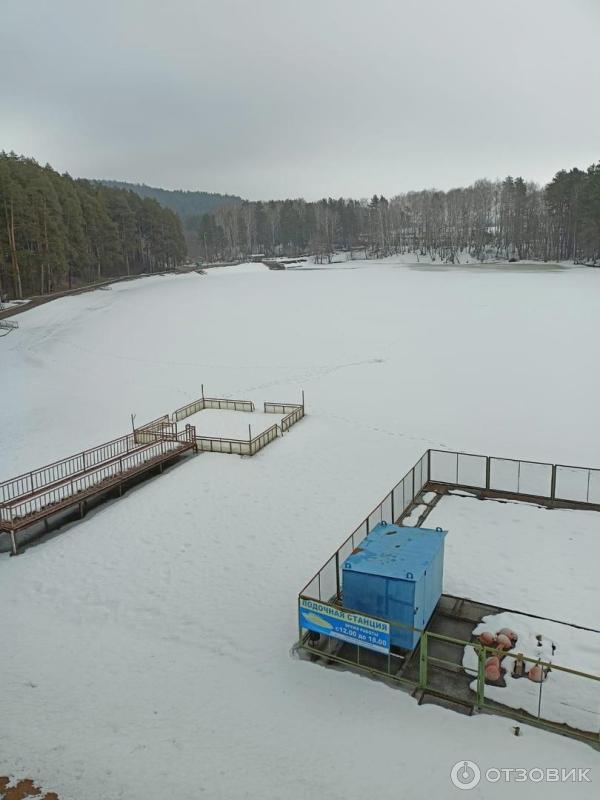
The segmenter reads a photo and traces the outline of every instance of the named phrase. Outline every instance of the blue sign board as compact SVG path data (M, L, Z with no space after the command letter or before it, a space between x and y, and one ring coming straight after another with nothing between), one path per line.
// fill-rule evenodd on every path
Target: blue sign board
M301 627L312 631L348 642L383 653L390 653L390 626L387 622L357 613L342 610L319 602L304 598L300 598L300 606L299 610Z

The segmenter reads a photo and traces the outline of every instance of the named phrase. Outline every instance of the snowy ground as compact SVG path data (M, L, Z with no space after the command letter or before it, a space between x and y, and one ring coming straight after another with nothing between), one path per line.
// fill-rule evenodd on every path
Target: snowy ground
M439 526L450 531L445 541L444 590L449 593L591 628L600 628L598 565L600 561L600 513L592 511L550 510L526 503L514 502L481 501L473 497L455 495L442 498L425 520L424 526L432 528Z
M16 559L0 555L0 682L0 772L31 776L68 800L152 800L165 797L250 798L418 798L460 796L448 778L453 763L470 758L485 767L589 767L600 781L600 755L584 745L527 727L520 738L512 736L510 720L485 716L467 718L430 706L419 707L411 697L360 676L329 671L289 657L296 628L296 592L428 446L593 466L600 464L600 440L595 436L600 377L594 368L600 327L600 271L581 269L426 268L392 259L283 271L251 265L117 284L111 289L58 300L19 315L20 330L0 341L2 479L125 432L134 412L138 421L150 420L198 397L200 385L238 399L295 401L305 389L308 417L252 459L206 454L190 459ZM481 783L473 798L523 797L597 797L595 784ZM501 597L503 606L519 607L513 596Z
M187 424L194 425L198 436L205 436L227 438L249 439L249 427L250 425L252 438L282 420L282 415L268 414L258 411L252 412L230 411L224 411L213 409L205 409L186 418L179 423L180 429Z

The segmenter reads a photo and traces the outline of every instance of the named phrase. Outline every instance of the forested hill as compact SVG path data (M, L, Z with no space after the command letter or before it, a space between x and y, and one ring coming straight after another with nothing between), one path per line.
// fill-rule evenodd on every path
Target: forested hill
M242 198L238 196L198 191L170 190L148 186L144 184L138 184L109 180L98 181L106 186L127 190L134 192L143 198L151 198L157 201L164 207L175 211L181 218L185 226L197 225L197 218L207 213L211 213L221 206L242 203Z
M389 198L375 195L368 201L329 197L316 202L306 202L302 199L264 202L244 202L234 206L223 206L201 218L196 237L202 258L208 261L231 260L259 252L269 256L309 253L319 260L330 259L334 251L359 249L366 257L378 258L397 253L426 253L442 262L454 263L464 252L477 259L548 260L571 260L592 265L600 263L600 162L585 169L560 170L546 187L526 182L522 177L494 181L480 180L469 186L442 191L433 189L409 192Z
M0 297L19 298L69 289L110 278L164 270L182 262L186 256L186 245L180 217L171 209L163 208L155 199L140 197L137 193L59 174L48 165L42 167L32 159L0 152Z

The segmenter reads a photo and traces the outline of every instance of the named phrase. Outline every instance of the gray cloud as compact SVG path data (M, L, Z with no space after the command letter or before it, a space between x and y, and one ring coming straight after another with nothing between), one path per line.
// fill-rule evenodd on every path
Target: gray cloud
M240 193L254 199L289 196L364 196L434 186L444 188L512 173L545 183L560 167L585 166L600 158L600 47L600 7L595 0L513 0L370 0L273 0L198 2L191 0L105 0L100 4L82 0L4 0L1 11L0 66L3 75L0 129L0 148L22 152L77 176L119 178L169 187Z

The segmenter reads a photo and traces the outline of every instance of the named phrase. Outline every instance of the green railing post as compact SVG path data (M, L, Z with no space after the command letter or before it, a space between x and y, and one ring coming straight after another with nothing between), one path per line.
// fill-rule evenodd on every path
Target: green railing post
M428 636L427 632L424 632L421 638L420 643L419 668L419 688L424 689L427 687L427 666Z
M478 647L478 666L477 689L477 707L482 708L484 704L485 694L485 666L486 656L485 647Z

